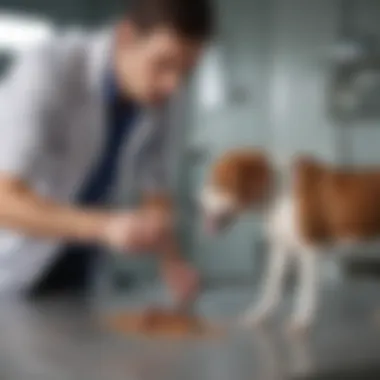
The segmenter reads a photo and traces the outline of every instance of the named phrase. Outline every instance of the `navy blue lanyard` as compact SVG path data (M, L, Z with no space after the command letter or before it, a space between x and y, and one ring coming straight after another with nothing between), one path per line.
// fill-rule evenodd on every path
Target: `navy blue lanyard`
M135 123L137 115L137 109L133 104L123 101L116 91L116 87L108 87L105 92L107 105L106 108L106 139L101 156L93 171L87 179L81 192L78 198L78 203L88 205L94 205L106 202L112 188L115 184L119 158L125 140L130 133Z

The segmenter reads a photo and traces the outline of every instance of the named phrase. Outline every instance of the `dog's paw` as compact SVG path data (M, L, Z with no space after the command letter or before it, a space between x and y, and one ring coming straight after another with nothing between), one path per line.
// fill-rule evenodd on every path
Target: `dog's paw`
M287 323L285 327L285 331L288 335L292 337L301 338L305 337L309 334L311 330L312 324L311 320L303 318L293 318Z

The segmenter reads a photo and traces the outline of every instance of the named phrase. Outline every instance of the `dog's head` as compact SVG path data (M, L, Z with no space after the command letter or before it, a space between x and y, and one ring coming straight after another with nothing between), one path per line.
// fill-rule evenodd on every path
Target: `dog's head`
M209 233L215 233L220 232L233 222L239 214L250 209L260 207L265 201L269 192L272 180L272 174L271 165L263 151L251 149L239 149L228 152L218 159L213 166L210 174L202 190L201 197L201 205L203 212L205 225Z

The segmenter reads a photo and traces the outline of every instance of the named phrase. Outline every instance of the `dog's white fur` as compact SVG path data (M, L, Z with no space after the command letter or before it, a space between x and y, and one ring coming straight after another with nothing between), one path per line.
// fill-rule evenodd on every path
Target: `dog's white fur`
M283 283L290 261L296 260L299 286L294 312L289 327L293 332L302 332L308 329L314 321L316 313L318 297L320 249L303 243L297 228L295 213L295 203L293 199L291 188L285 188L276 194L273 201L266 214L266 231L270 244L270 255L267 271L264 275L264 282L260 298L257 304L250 307L242 318L242 323L246 326L251 326L262 323L269 319L275 311L281 299L283 287ZM205 187L202 198L202 204L206 211L215 214L221 214L225 212L230 212L233 207L232 200L225 194L220 194L214 187Z

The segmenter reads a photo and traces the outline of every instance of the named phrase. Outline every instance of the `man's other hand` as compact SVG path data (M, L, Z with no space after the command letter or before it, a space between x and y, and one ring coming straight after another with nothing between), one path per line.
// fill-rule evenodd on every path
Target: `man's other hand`
M200 277L196 269L184 260L182 259L173 259L165 262L162 267L162 276L179 307L183 307L185 308L193 302L197 298L200 288Z

